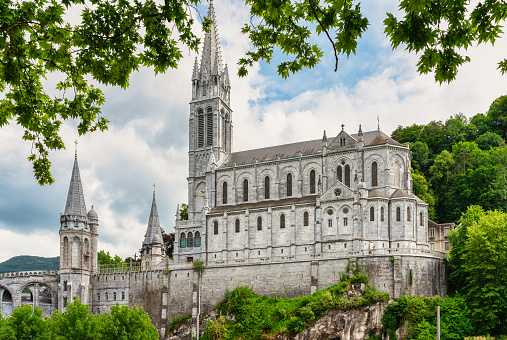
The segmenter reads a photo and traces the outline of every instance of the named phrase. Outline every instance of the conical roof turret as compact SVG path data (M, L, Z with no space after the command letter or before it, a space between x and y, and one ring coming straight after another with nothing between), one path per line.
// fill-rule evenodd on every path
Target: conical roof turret
M213 74L220 75L222 74L222 59L219 40L213 3L211 0L208 11L208 19L212 20L213 22L210 27L208 32L205 35L204 45L203 47L200 71L203 73L213 72Z
M78 163L77 156L76 152L74 163L68 194L65 210L65 215L75 215L87 217L86 207L84 197L81 181Z
M143 245L156 244L163 244L163 240L162 235L159 219L155 196L155 189L153 193L153 198L150 215L146 235L144 240Z

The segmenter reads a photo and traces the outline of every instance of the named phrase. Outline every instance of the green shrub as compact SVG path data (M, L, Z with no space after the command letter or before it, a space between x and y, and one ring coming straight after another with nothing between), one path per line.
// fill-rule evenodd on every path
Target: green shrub
M166 334L169 334L176 330L184 323L191 318L191 315L182 315L184 316L174 317L176 318L171 318L171 320L166 331Z

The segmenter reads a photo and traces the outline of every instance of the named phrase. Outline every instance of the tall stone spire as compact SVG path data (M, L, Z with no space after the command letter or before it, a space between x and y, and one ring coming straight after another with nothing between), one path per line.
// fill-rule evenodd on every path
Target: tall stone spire
M155 194L155 190L154 188L152 205L149 220L148 226L145 238L143 245L162 244L163 242L157 207L156 203Z
M212 20L213 22L210 28L209 32L206 33L204 43L202 54L201 65L200 69L201 73L207 73L206 75L210 76L211 74L222 75L222 59L219 40L215 14L213 3L211 0L208 11L208 19Z
M70 215L87 216L86 208L82 186L80 176L77 157L77 152L76 152L72 174L69 188L67 200L65 208L65 214Z

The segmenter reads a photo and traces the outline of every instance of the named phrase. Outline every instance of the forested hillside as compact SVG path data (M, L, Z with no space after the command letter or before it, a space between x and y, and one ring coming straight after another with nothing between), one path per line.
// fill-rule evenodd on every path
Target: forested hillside
M413 154L412 171L414 193L430 204L430 218L439 223L456 222L469 205L478 205L488 210L496 210L507 211L507 147L505 143L507 136L507 96L501 96L494 101L485 113L479 113L469 119L459 112L445 121L432 121L425 125L399 126L392 134L392 138L402 143L409 142Z
M55 270L59 270L59 257L48 258L35 256L29 256L23 255L21 256L16 256L4 262L0 263L0 273L12 272L25 271L32 271Z

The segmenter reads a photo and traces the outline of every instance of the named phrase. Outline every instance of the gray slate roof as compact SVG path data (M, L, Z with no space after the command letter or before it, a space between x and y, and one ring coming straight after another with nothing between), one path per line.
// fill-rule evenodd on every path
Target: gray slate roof
M295 197L276 200L270 200L251 203L246 202L244 203L233 205L228 205L215 207L209 211L209 214L222 213L224 212L239 211L247 209L258 209L262 208L283 206L295 204L299 204L312 203L316 202L316 197L318 197L314 195L312 196L306 196L299 198Z
M316 139L318 140L313 140L275 146L232 153L220 167L223 168L242 165L252 164L256 162L262 162L276 160L277 158L282 159L286 159L299 156L299 151L304 156L322 153L322 149L324 145L322 139ZM386 144L386 140L388 145L404 146L391 138L380 130L373 130L375 131L363 132L363 142L365 146L369 146ZM358 134L352 134L351 137L358 140Z
M69 188L67 200L65 208L65 214L82 216L86 217L87 215L86 208L82 186L80 177L79 166L78 168L77 154L75 158L70 184Z
M152 205L150 214L148 226L145 238L143 244L157 244L155 243L163 244L162 234L158 214L157 206L156 205L155 193L154 191Z

